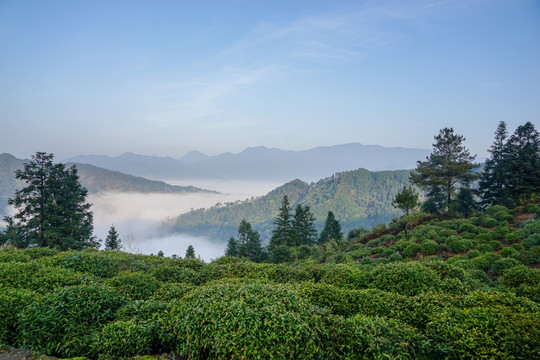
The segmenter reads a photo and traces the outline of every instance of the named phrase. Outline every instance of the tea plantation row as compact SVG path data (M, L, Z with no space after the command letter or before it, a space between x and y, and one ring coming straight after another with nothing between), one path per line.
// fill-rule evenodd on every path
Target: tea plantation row
M170 353L182 358L283 359L434 358L480 358L525 359L540 358L540 271L529 265L538 263L538 242L525 241L538 236L539 220L529 219L518 229L508 227L517 240L508 245L508 237L497 239L491 235L495 229L505 226L503 217L493 213L496 225L490 229L477 225L487 219L454 220L422 225L413 230L409 240L399 239L387 247L380 243L355 244L352 251L337 254L329 260L342 263L258 264L226 257L207 264L196 260L174 259L105 251L60 252L45 247L22 250L4 249L0 252L0 343L60 357L82 356L95 359L122 359L136 355ZM439 256L406 255L405 250L414 243L421 244L427 239L449 249L454 237L468 241L468 253L445 260ZM511 248L516 251L494 252L491 243L496 239L504 249ZM490 239L464 236L464 232L480 235L490 233ZM360 262L349 261L356 253L364 252ZM395 249L387 258L378 248ZM396 259L395 253L402 258L415 257L418 261ZM479 249L484 243L492 247Z

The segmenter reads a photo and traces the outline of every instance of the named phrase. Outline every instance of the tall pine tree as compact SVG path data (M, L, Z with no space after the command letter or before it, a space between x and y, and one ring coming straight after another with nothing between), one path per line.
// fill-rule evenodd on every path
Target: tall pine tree
M343 237L343 233L339 221L335 217L334 213L330 210L327 215L327 216L323 230L322 229L318 242L320 245L328 243L330 240L334 240L339 243Z
M278 215L274 221L275 228L273 229L272 234L270 241L270 249L272 250L278 246L282 245L291 246L295 246L294 234L294 230L292 224L291 206L287 195L284 195L279 211Z
M121 241L119 235L114 226L115 225L112 225L105 240L105 250L120 250L122 246L121 245Z
M463 145L465 139L462 135L455 134L452 128L445 128L440 130L439 134L435 138L435 142L433 145L433 151L425 161L418 161L416 169L410 173L410 181L414 184L427 191L430 201L435 202L437 207L448 211L451 203L460 187L469 183L479 176L472 171L476 166L473 162L476 156L471 156L469 152Z
M294 233L295 241L295 246L306 245L313 245L317 240L317 231L314 224L315 220L314 216L311 212L309 206L303 206L300 204L299 203L295 209L295 211L292 224Z
M11 239L11 241L29 246L45 246L54 247L62 250L73 249L78 250L89 247L97 247L99 244L92 235L93 227L92 221L93 217L90 207L85 201L88 192L80 183L75 165L67 169L64 164L53 164L53 154L39 152L32 156L31 161L25 164L23 170L17 170L15 174L17 179L24 182L25 186L16 192L14 198L7 200L16 210L16 214L12 217L7 217L6 221L12 226L13 234L25 239Z
M495 133L495 138L494 142L488 151L492 156L486 160L479 184L479 190L482 195L482 200L483 204L488 206L497 204L504 205L510 205L510 201L508 185L508 171L509 173L506 150L507 151L506 141L508 136L506 124L503 120L499 124Z
M531 122L527 123L518 127L514 133L507 141L505 154L506 160L507 178L509 196L514 205L519 204L521 200L526 200L533 194L540 193L540 135Z

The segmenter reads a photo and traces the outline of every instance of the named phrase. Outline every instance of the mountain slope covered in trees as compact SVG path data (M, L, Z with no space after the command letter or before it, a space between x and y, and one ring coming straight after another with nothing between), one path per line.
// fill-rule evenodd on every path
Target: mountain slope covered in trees
M309 184L299 180L295 180L275 189L266 195L258 198L224 204L217 204L211 208L195 210L177 217L174 221L175 230L192 234L216 237L225 241L231 236L235 236L239 224L242 219L246 219L256 230L261 232L261 236L264 241L268 239L283 196L287 195L293 207L300 204L309 206L316 219L316 226L321 229L328 212L332 211L341 223L345 232L353 228L364 227L368 228L379 223L386 223L401 213L391 205L394 196L404 185L408 184L409 170L373 172L363 169L343 172L321 180L316 183Z

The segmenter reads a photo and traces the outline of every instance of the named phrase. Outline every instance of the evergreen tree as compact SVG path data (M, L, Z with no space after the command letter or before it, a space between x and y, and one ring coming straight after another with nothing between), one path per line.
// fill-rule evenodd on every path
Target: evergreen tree
M239 257L238 248L237 240L233 237L231 237L228 242L228 244L225 253L226 256Z
M90 210L90 205L85 202L88 191L80 184L76 167L66 168L64 164L53 164L53 155L39 152L32 157L31 161L24 165L24 170L16 170L16 178L25 182L26 186L16 192L14 198L7 201L18 211L12 218L7 217L6 221L17 228L16 234L25 239L12 239L18 243L24 243L28 246L45 246L54 247L62 250L73 249L78 250L89 247L97 247L99 244L92 235L93 227L92 221L93 216Z
M185 258L188 259L195 259L195 251L193 246L191 245L190 244L186 250Z
M508 139L504 155L506 159L503 163L505 164L507 186L509 197L514 205L519 204L521 200L529 198L532 194L540 192L540 135L532 123L528 122L518 127L512 136Z
M428 197L435 201L442 200L439 207L448 210L451 202L455 196L456 190L464 184L469 183L477 178L477 174L473 173L475 156L471 156L469 152L462 144L465 139L463 136L455 134L452 128L443 128L435 138L435 142L433 145L433 151L425 161L418 161L416 169L410 174L410 181L414 184L427 191Z
M410 187L403 186L402 190L397 193L392 203L393 206L400 209L405 212L406 216L401 220L405 222L404 223L405 232L405 236L408 240L408 218L409 212L418 206L418 194Z
M260 260L261 255L262 251L262 246L259 233L253 229L250 223L243 219L240 224L238 230L238 237L237 244L238 256L243 257L249 258L251 260L256 262Z
M468 186L467 186L460 189L456 198L456 212L465 216L469 217L474 211L478 209L478 204L475 198L473 190Z
M296 241L295 246L306 245L313 245L317 240L317 231L314 224L315 219L313 215L310 210L310 206L303 206L299 203L295 209L292 226L293 226L294 236Z
M293 246L295 245L294 234L294 230L292 224L292 216L290 212L291 208L287 195L285 195L282 200L278 215L274 221L275 228L273 229L272 234L270 241L270 248L273 249L280 245Z
M405 212L406 215L409 215L409 212L418 206L418 194L410 187L403 186L402 190L397 193L392 203L393 206L400 209Z
M327 244L330 240L334 240L338 243L343 238L343 234L340 223L335 217L334 213L331 211L329 211L326 219L324 228L321 232L318 242L321 244Z
M115 225L112 225L105 240L105 250L120 250L122 246L121 245L121 241L119 235L114 226Z
M507 158L506 149L507 151L506 140L508 135L507 130L506 123L501 120L495 133L495 140L489 150L491 157L486 160L479 184L479 190L482 195L482 200L483 204L488 206L497 204L504 205L509 205L508 180Z

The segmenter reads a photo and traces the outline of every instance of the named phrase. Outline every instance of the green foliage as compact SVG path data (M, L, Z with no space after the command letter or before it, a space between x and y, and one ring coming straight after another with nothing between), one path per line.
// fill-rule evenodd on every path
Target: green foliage
M346 320L344 326L345 347L344 351L343 358L348 359L382 359L386 358L399 359L404 359L419 358L422 352L421 345L425 340L418 330L397 320L374 316L356 315Z
M97 329L114 319L116 310L122 306L124 302L123 298L111 288L98 285L87 285L62 288L44 296L32 305L25 308L19 316L20 336L18 342L21 346L28 347L34 350L51 355L68 357L84 355L91 356L92 337Z
M130 299L137 300L150 298L160 286L160 282L154 277L152 275L139 272L134 273L124 272L109 280L108 285L118 290L119 293Z
M92 235L93 228L90 204L84 203L88 192L80 183L76 167L66 168L64 164L53 164L53 154L37 152L28 163L24 164L24 170L16 170L15 177L26 184L23 188L15 192L15 196L7 201L17 210L14 216L6 218L10 235L9 242L14 242L19 246L43 246L54 247L62 250L71 249L79 250L99 245Z
M343 237L343 232L341 226L339 222L335 217L334 213L331 211L329 211L326 219L324 227L319 237L318 242L320 244L327 244L330 240L334 240L339 243Z
M463 136L455 134L452 128L445 128L440 130L439 134L435 137L435 141L432 154L424 161L418 161L416 169L411 173L410 178L411 182L427 192L434 206L439 209L448 209L455 196L456 189L462 185L466 185L477 178L477 174L473 173L475 156L471 156L468 151L462 144L465 139Z
M379 289L398 293L398 294L414 296L423 292L428 291L438 284L439 277L434 271L418 262L404 263L391 263L377 267L373 272L373 286Z
M27 306L33 303L38 297L37 293L23 289L16 289L5 286L2 286L2 290L0 293L0 344L14 344L17 340L19 336L17 330L18 314Z
M538 313L521 313L505 306L481 306L483 307L457 308L448 308L432 315L432 319L429 323L426 333L434 342L433 346L438 350L439 356L447 356L451 358L467 359L490 358L509 358L530 359L540 357L540 349L538 345L540 341L540 318Z
M288 287L281 285L270 285L262 283L254 283L245 285L215 284L202 287L187 295L184 300L173 308L164 321L163 341L171 344L175 352L183 354L188 357L210 358L281 358L290 359L324 357L325 349L320 347L324 334L318 311Z
M104 243L105 247L105 250L119 250L122 248L121 241L119 235L114 226L110 226L112 227L110 228L107 236Z
M193 246L191 245L190 244L186 250L185 258L188 259L194 259L195 257L195 251Z
M410 243L403 249L403 253L402 253L404 257L411 258L415 256L421 248L421 245L416 243Z
M154 336L151 325L138 323L132 319L127 321L117 321L105 325L97 335L92 345L95 353L99 353L99 359L126 359L133 356L152 352L152 345L154 340Z

